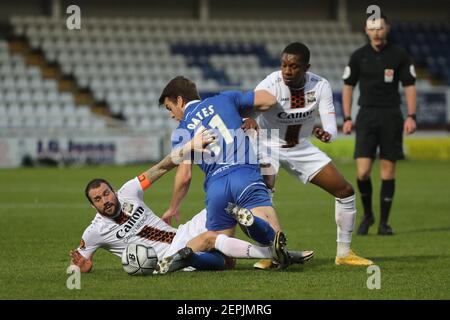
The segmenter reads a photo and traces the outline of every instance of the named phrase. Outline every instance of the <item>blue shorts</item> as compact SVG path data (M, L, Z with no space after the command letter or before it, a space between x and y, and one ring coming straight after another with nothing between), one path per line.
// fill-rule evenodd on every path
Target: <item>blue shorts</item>
M229 202L235 203L242 207L249 209L262 206L272 206L270 195L261 175L259 168L239 168L223 176L208 182L206 189L206 204L207 214L206 229L214 231L224 230L235 226L237 222L234 217L229 214L225 210Z

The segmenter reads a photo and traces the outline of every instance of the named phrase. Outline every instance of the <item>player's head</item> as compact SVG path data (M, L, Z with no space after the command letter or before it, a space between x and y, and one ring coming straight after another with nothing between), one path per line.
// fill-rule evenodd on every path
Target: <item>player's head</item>
M310 66L309 62L310 58L310 52L308 48L304 43L295 42L290 44L283 50L281 58L281 70L284 82L288 86L293 87L297 87L301 86L304 80L305 74Z
M159 99L159 104L164 105L169 112L171 117L178 121L182 120L184 113L184 106L189 102L193 100L199 100L200 98L199 94L196 87L195 83L188 79L182 76L178 76L170 80L163 90Z
M121 207L119 201L115 192L111 185L107 181L103 179L96 178L90 181L87 185L85 189L85 194L87 198L93 207L102 215L113 218L117 216L120 212Z
M389 31L389 23L387 17L382 13L379 18L373 18L373 16L367 17L366 22L365 31L367 35L372 46L383 46L387 42L387 38Z

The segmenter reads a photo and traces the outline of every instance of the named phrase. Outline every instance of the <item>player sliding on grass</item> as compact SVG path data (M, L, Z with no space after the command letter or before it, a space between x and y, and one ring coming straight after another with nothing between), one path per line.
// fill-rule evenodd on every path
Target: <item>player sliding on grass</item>
M219 251L194 253L190 247L185 248L188 241L200 234L204 234L202 247L204 251L215 249L217 235L213 232L205 234L206 213L204 209L185 224L176 229L168 225L151 211L143 201L143 191L163 175L174 167L192 149L199 151L215 138L207 133L202 132L195 137L193 141L181 150L177 150L141 175L125 183L116 194L108 182L102 179L95 179L89 182L85 190L86 196L97 213L92 223L88 226L83 234L79 248L70 252L72 263L78 266L82 272L89 272L92 267L92 256L98 248L103 248L119 257L128 244L135 243L153 247L159 259L176 254L176 258L173 266L179 269L190 266L200 270L220 270L232 265L232 260L226 261L225 257ZM276 258L282 253L274 247L261 247L233 238L229 238L224 241L220 241L220 247L225 254L237 258ZM302 263L312 257L313 252L291 252L292 259L288 263Z

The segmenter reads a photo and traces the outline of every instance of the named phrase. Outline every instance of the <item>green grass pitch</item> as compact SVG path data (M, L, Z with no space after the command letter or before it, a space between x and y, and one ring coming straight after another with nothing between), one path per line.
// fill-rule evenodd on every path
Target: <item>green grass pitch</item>
M283 272L253 270L251 260L241 260L234 271L210 272L180 272L164 276L130 277L122 270L120 259L102 250L96 253L92 272L81 276L81 290L70 290L66 287L69 250L77 246L83 231L94 215L83 194L85 183L93 177L104 177L118 187L127 180L145 170L146 166L69 168L51 168L0 170L0 216L1 220L0 299L265 299L450 299L450 195L449 190L450 172L448 162L428 161L403 161L398 164L397 187L390 222L397 234L391 237L376 236L376 225L367 237L353 236L353 250L374 261L381 269L381 289L368 290L366 283L369 276L365 267L334 266L336 228L334 220L334 198L312 185L304 186L283 171L279 178L274 202L284 230L288 237L288 247L295 249L312 249L316 251L315 259L303 266L294 266ZM145 197L147 204L158 214L162 214L167 207L172 192L173 172L149 188ZM182 208L184 222L203 207L202 173L196 168L189 194ZM355 180L354 162L337 162L338 169L354 184ZM378 218L378 195L379 191L378 166L376 162L373 173L375 210ZM361 216L361 205L358 198L357 225Z

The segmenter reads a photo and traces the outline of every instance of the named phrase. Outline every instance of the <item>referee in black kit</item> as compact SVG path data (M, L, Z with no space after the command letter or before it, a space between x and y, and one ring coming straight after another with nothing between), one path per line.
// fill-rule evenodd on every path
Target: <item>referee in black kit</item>
M377 154L377 148L379 148L381 184L380 199L380 217L378 235L393 235L393 230L388 224L388 220L395 189L395 175L396 161L404 158L403 149L403 133L408 134L414 133L416 129L416 92L415 81L416 75L412 60L404 49L388 42L389 25L386 17L382 15L377 19L367 19L365 30L370 43L356 50L352 55L343 75L344 85L342 94L344 118L343 129L344 134L350 134L354 125L351 117L352 95L354 86L360 81L360 97L358 103L361 107L358 113L355 125L356 139L354 156L357 164L357 182L364 210L364 216L358 229L358 235L367 235L370 226L376 221L372 210L372 185L370 177L373 162ZM405 121L400 108L399 80L404 87L408 112Z

